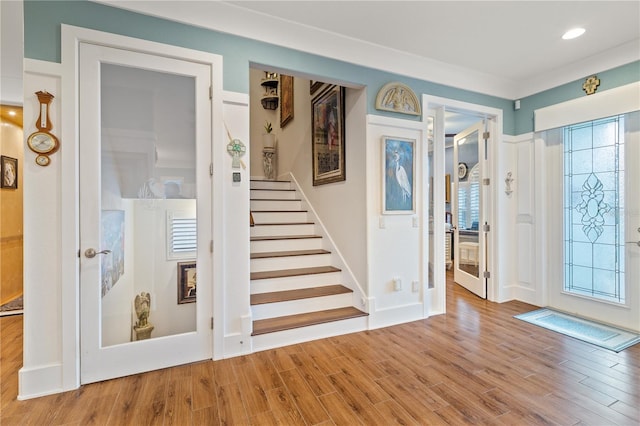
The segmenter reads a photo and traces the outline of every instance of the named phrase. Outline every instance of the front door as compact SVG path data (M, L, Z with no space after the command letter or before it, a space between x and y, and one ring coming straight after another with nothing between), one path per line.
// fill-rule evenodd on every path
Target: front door
M211 102L208 95L211 84L211 69L209 65L126 50L81 43L79 79L80 166L79 208L80 212L81 382L88 383L171 366L212 357L212 259L208 244L212 238L212 195L209 168L211 160Z
M454 281L481 297L486 299L486 281L484 277L485 263L485 234L482 226L485 222L483 176L485 157L484 123L481 121L454 136L454 178L453 211L452 218L454 234Z

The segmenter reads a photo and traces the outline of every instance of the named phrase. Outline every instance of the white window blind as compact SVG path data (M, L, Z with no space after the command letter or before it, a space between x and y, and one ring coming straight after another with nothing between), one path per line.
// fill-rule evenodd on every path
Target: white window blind
M195 258L197 247L197 219L186 212L174 211L167 211L167 256L168 260L176 259Z

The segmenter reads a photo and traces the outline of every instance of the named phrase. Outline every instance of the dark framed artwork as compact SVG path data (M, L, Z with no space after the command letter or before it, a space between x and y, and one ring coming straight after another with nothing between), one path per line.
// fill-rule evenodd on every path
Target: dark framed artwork
M320 89L324 84L323 82L314 80L310 80L310 94L312 95Z
M382 141L382 148L383 166L382 193L383 197L382 204L382 214L413 214L416 212L415 205L415 148L416 140L396 137L383 136Z
M280 106L280 127L283 128L294 118L294 86L293 88L294 79L292 76L282 75L281 73L280 78L281 101Z
M196 292L197 288L196 283L197 274L196 273L196 261L191 261L187 262L177 262L178 270L178 304L192 303L196 301Z
M314 186L346 180L345 165L345 129L344 88L336 85L329 85L312 100L312 158L313 182Z
M18 189L18 159L6 156L0 156L0 171L1 175L0 182L0 188L14 189Z

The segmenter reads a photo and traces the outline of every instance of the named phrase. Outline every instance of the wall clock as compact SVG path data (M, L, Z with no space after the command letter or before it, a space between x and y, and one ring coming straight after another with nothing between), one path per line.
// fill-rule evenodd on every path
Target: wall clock
M42 166L46 166L50 164L50 160L49 156L57 151L60 145L59 140L50 132L52 125L49 116L49 106L55 96L45 91L40 91L35 93L38 98L40 105L40 114L36 123L38 130L27 137L27 145L37 156L35 160L36 164Z
M463 179L467 176L468 168L466 164L467 163L460 162L458 165L458 177L459 179Z

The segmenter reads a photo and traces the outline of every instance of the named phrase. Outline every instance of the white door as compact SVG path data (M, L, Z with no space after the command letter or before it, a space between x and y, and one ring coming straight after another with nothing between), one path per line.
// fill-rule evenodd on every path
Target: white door
M486 299L486 279L484 275L486 262L485 237L483 226L486 222L486 215L484 202L486 187L483 183L483 174L486 169L486 142L483 138L485 124L481 121L454 136L454 166L452 219L454 234L453 254L454 258L454 281L481 297Z
M558 168L563 169L562 184L556 191L564 193L562 211L554 205L555 216L564 223L564 229L559 226L558 241L564 236L563 271L564 279L551 280L549 305L557 309L573 313L625 328L640 331L640 192L637 187L640 180L640 111L628 114L584 123L551 132L560 132L563 162L558 164Z
M211 160L211 103L209 96L212 69L208 65L114 48L81 43L79 78L80 168L79 207L80 211L81 383L88 383L205 359L212 357L212 259L208 244L212 238L212 204L209 168Z

